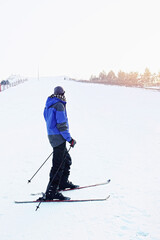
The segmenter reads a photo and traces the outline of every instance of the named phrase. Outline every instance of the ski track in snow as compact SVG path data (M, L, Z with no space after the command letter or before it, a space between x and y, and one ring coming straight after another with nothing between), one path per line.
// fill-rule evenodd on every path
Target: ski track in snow
M1 151L0 184L0 239L5 240L37 240L51 239L62 240L80 239L87 240L160 240L160 218L159 214L160 202L160 192L159 188L160 178L159 172L160 166L160 114L159 110L160 96L159 92L149 90L81 83L65 80L60 78L49 78L31 79L24 84L0 93L0 100L1 104L0 113L1 135L0 139ZM37 204L26 204L18 205L14 204L14 200L31 200L37 198L29 195L33 193L45 191L51 164L50 158L30 184L26 183L52 151L47 138L45 123L43 117L43 111L46 99L57 85L61 85L65 88L67 100L67 109L71 134L77 141L77 145L70 152L73 161L70 179L75 183L82 185L98 183L111 178L111 183L105 186L68 192L63 193L73 199L93 197L105 197L110 193L110 198L105 202L41 204L40 209L35 211Z

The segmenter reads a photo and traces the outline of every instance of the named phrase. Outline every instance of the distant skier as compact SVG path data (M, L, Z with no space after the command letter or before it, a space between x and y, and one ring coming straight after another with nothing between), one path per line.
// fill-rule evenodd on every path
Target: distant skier
M53 149L53 154L52 167L50 173L50 178L47 189L45 195L44 200L53 200L51 199L67 200L68 198L62 195L58 190L63 190L67 188L73 189L79 186L72 184L74 183L67 181L70 173L70 167L72 163L71 157L67 151L66 146L66 141L70 143L71 147L75 147L76 141L70 136L68 121L66 109L66 103L65 92L63 88L57 85L54 90L54 94L47 99L44 111L44 116L46 123L49 141Z

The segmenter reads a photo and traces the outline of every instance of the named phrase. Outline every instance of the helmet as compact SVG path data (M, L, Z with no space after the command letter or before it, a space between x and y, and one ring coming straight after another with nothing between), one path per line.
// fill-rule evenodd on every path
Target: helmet
M54 88L54 94L57 95L63 95L65 93L64 89L60 86L58 86Z

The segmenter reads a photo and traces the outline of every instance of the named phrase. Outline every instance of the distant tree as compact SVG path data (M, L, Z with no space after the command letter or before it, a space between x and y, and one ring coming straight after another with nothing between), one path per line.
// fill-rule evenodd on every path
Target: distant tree
M144 74L141 75L141 81L143 85L149 85L151 82L151 75L152 77L151 73L148 68L146 68Z
M157 77L157 85L159 85L160 87L160 72L158 72Z
M98 82L99 80L95 75L91 75L90 80L92 82Z
M100 72L99 77L99 81L101 82L105 82L107 77L107 75L105 71L103 70L104 71Z
M107 83L112 84L116 84L116 82L117 78L115 74L112 70L107 74L106 79Z
M138 84L138 74L139 76L138 72L130 72L127 76L127 85L132 86L137 86Z
M150 82L154 85L156 85L158 77L157 77L156 73L153 73L151 76Z
M117 76L118 84L121 85L126 85L127 75L126 73L120 70L118 73L118 78Z

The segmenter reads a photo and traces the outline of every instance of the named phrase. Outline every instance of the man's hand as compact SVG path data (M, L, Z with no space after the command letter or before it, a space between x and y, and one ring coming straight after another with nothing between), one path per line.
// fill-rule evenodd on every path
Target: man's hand
M71 147L74 147L76 143L76 141L72 138L70 142L69 142Z

